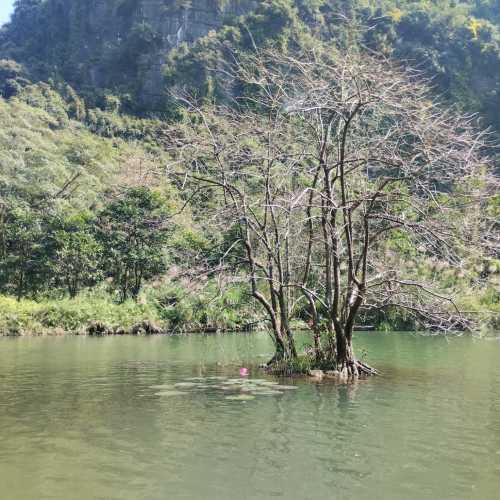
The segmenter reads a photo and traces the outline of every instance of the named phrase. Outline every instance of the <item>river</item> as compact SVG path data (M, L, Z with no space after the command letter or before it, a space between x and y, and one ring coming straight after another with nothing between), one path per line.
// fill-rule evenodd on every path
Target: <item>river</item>
M357 354L366 353L368 362L382 371L382 376L352 384L318 383L308 380L273 380L254 369L273 350L266 334L175 337L122 337L0 338L0 499L7 500L175 500L179 499L238 500L283 498L289 500L385 500L460 499L497 500L500 496L500 342L474 339L469 337L448 338L399 333L359 333L356 338ZM249 382L238 380L240 367L250 367ZM272 381L291 386L278 391Z

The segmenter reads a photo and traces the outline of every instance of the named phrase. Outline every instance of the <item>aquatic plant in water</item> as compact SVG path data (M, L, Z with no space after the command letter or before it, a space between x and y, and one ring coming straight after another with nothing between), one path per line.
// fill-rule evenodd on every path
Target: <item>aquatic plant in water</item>
M174 384L162 384L149 386L153 389L163 389L153 394L162 397L179 396L194 393L207 392L218 393L227 400L234 401L249 401L254 399L259 396L278 396L283 395L285 391L297 390L297 386L287 385L280 385L278 382L264 379L252 379L245 375L244 378L230 378L221 376L193 377L188 378Z

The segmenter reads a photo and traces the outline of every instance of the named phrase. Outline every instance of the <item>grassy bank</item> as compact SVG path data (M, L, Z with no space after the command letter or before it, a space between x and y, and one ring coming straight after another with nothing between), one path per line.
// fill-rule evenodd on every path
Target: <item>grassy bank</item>
M136 301L131 299L119 304L105 289L96 289L80 294L75 299L63 298L23 299L19 301L10 296L0 295L0 336L83 334L89 334L97 327L105 333L137 333L143 324L149 324L156 333L163 332L179 333L197 331L243 330L251 328L258 320L253 306L241 289L233 289L220 294L213 286L209 285L191 294L177 287L146 288Z
M19 301L10 296L0 295L0 336L87 334L97 327L104 329L102 333L137 333L145 323L158 333L175 333L229 331L244 331L264 326L259 310L243 288L239 287L220 292L214 284L210 283L199 289L189 292L177 286L146 287L137 300L128 300L120 304L103 287L82 293L73 299L66 297L61 298L23 299ZM478 293L463 294L457 302L461 309L468 312L477 322L479 331L485 334L500 330L500 304L495 290L491 289ZM368 325L378 330L410 331L419 329L412 317L401 310L392 309L374 314L361 315L359 325ZM302 329L306 327L303 322L296 320L295 329Z
M154 308L146 304L140 304L130 301L123 304L116 304L100 296L94 298L90 296L83 296L72 300L68 299L36 301L25 299L18 301L10 297L0 296L0 308L2 312L0 319L0 335L36 335L74 333L85 333L90 325L97 322L107 325L112 328L130 329L133 325L146 320L155 321L159 319L157 313Z

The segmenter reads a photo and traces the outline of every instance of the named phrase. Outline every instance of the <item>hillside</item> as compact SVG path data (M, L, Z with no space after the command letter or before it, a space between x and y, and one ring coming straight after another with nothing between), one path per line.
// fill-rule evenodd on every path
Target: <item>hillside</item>
M214 30L220 29L224 23L249 10L256 2L240 1L195 0L191 2L156 0L66 1L35 1L19 2L10 25L5 28L2 38L3 57L11 57L26 64L37 78L61 78L82 91L105 93L109 91L134 100L130 105L137 113L147 109L156 109L164 91L162 69L169 51L183 43L190 44Z
M493 124L498 130L500 55L499 2L480 0L452 2L448 0L421 1L355 0L339 2L331 0L268 0L260 2L245 0L114 0L100 1L68 0L20 0L10 24L4 27L0 35L0 58L11 59L23 64L34 79L64 81L76 89L93 106L103 107L105 96L113 95L119 98L123 111L139 114L170 113L168 95L175 74L175 85L195 81L199 86L204 84L204 66L210 58L210 42L202 37L217 31L219 37L235 41L244 49L254 44L288 43L291 36L303 40L310 36L326 40L335 39L353 43L352 24L347 18L369 26L362 43L424 69L449 99L468 110L481 112L487 124ZM184 56L172 58L172 49ZM191 63L186 68L186 57Z
M466 113L479 113L475 124L500 132L500 4L496 1L455 2L440 0L421 2L399 1L268 0L260 2L248 0L18 0L12 21L0 30L0 290L6 314L0 322L0 331L39 331L58 327L73 331L86 328L93 318L115 328L130 327L147 319L169 328L190 329L246 328L262 320L241 273L241 252L230 259L226 256L240 242L234 224L221 225L215 214L216 195L210 190L193 188L184 178L168 175L170 165L179 163L178 148L188 147L201 137L200 121L174 97L175 92L190 95L210 110L234 97L250 95L256 85L236 86L218 72L232 57L270 48L286 53L312 50L356 54L371 51L419 69L431 79L435 98ZM460 249L461 267L454 267L441 256L423 252L397 233L376 250L391 265L402 270L408 279L423 277L438 284L439 291L453 295L461 307L495 324L489 312L499 309L499 250ZM362 321L376 326L417 327L413 317L390 306L381 312L365 311ZM497 235L498 200L493 196L483 207L489 231ZM463 210L464 226L474 226L478 214ZM303 309L293 312L293 321L308 321ZM222 138L230 127L223 118L219 124Z

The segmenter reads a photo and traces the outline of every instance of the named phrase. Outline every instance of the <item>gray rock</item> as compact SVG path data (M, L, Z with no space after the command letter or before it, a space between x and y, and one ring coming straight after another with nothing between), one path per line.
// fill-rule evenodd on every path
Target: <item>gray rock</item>
M86 330L87 334L91 336L100 336L109 335L113 333L113 329L109 326L102 322L98 321L92 321L88 326Z
M309 370L308 374L309 376L320 380L324 378L325 374L323 370Z
M136 335L157 335L162 333L162 329L154 323L150 321L145 320L135 325L131 329L131 334Z

